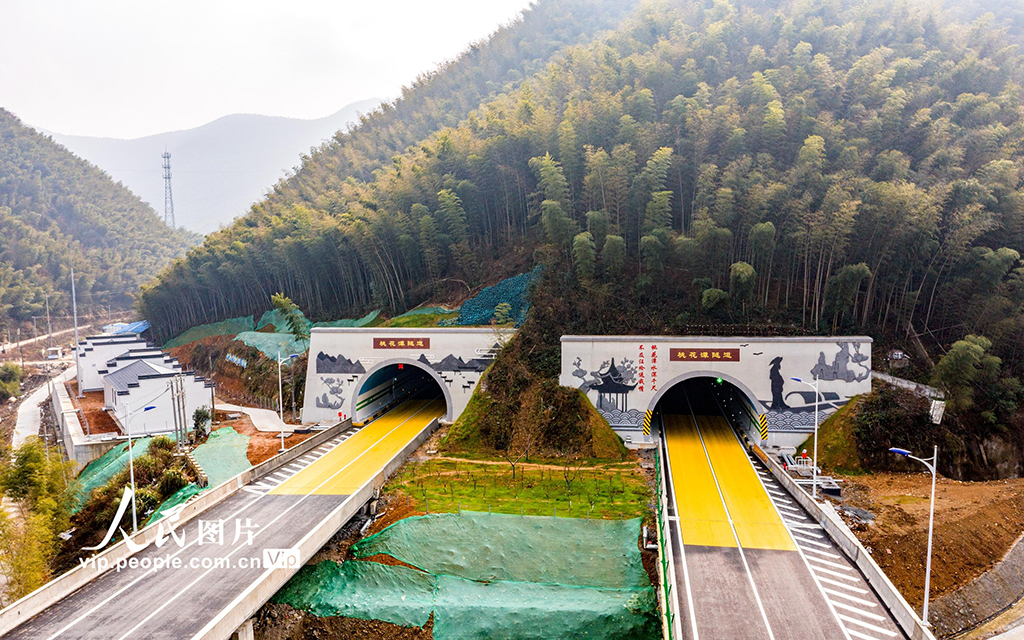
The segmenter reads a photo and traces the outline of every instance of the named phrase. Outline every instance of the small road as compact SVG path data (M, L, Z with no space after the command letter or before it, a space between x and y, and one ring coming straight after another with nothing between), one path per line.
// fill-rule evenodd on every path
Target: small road
M217 410L243 413L249 416L254 426L258 431L278 433L283 430L286 433L291 433L295 426L284 423L280 420L276 411L266 409L247 407L237 405L218 400L215 406Z
M41 425L41 413L38 405L48 397L49 385L45 383L23 399L18 409L17 420L12 440L12 448L19 448L28 437L37 435ZM62 383L75 377L76 368L72 366L54 378L54 380Z

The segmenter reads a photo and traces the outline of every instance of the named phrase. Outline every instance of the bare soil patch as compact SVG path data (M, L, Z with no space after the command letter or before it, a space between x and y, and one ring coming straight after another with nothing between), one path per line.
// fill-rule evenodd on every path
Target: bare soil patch
M935 526L932 572L932 599L948 593L971 582L1002 559L1024 531L1024 478L983 482L963 482L939 477L936 491ZM865 509L875 514L876 520L870 524L851 523L851 527L887 575L912 606L918 607L922 605L931 475L925 474L879 473L849 477L844 488L844 504Z
M251 465L257 465L278 454L281 446L280 436L274 433L257 431L248 415L244 414L237 418L228 419L228 415L235 415L231 412L216 410L216 428L231 427L240 434L250 436L247 457ZM311 432L302 434L294 433L284 438L285 447L289 448L315 435Z
M85 392L82 398L78 398L78 381L75 379L67 383L72 401L83 413L86 424L82 424L87 434L120 433L120 430L114 420L104 409L105 402L104 393L100 391Z
M292 608L288 605L268 603L257 614L254 626L256 640L304 640L315 638L374 640L432 640L433 617L421 628L409 628L374 620L363 620L351 618L335 617L320 618Z

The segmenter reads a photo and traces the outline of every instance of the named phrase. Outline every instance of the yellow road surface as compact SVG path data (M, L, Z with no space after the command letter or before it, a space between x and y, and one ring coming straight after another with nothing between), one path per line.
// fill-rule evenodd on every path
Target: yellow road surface
M735 541L703 447L693 421L689 416L665 415L664 419L671 476L680 529L684 544L711 546L735 546Z
M713 417L697 416L697 422L728 509L742 548L796 550L795 545L733 431L724 417Z
M795 545L728 424L723 417L697 417L700 432L690 415L664 415L666 442L680 530L684 544L725 547L736 547L736 536L744 548L795 550ZM728 521L730 515L736 530L735 537Z
M413 400L405 403L368 425L313 463L270 491L271 494L299 495L351 495L374 475L421 431L433 419L444 414L445 404L443 400Z

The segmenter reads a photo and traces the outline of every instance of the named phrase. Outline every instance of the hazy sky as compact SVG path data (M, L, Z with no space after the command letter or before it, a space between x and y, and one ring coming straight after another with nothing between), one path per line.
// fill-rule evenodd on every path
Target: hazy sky
M530 0L200 0L147 1L143 0L1 0L0 17L4 34L0 41L0 103L29 124L61 133L128 138L197 126L224 115L241 112L307 118L323 117L358 99L396 97L401 87L509 21L530 4Z

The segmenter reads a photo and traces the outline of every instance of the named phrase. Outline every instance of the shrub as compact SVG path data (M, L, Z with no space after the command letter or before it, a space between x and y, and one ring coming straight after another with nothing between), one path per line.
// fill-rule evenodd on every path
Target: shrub
M176 469L167 469L162 474L159 481L159 493L164 499L168 498L184 487L188 484L188 480L180 470Z

